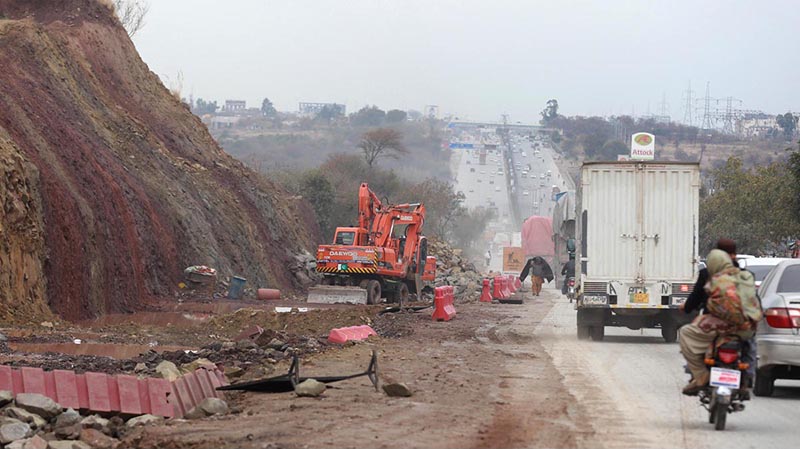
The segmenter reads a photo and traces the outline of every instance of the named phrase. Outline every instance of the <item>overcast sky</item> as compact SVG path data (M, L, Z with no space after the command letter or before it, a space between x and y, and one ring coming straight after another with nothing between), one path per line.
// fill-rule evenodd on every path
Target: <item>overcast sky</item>
M659 113L663 94L674 119L684 119L685 92L690 81L697 97L703 96L707 80L711 83L711 97L732 96L743 101L742 108L773 112L800 111L800 3L791 0L741 1L731 0L597 1L315 0L151 0L145 26L133 39L143 59L168 85L177 83L179 72L183 75L183 94L211 100L242 99L257 107L266 95L281 110L294 111L300 101L346 103L349 112L371 103L385 109L423 109L425 105L438 104L440 111L468 118L492 120L507 112L513 121L536 121L548 98L558 99L563 115L606 115Z

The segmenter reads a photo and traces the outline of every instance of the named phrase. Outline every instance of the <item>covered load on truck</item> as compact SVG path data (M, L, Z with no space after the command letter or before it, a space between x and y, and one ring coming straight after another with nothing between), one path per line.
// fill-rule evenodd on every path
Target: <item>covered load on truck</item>
M578 248L576 273L579 279L577 307L577 330L579 338L603 339L605 326L621 326L633 329L660 328L664 339L670 342L677 338L677 328L691 319L678 308L691 292L696 275L698 259L699 164L695 163L649 162L598 162L584 163L581 172L581 188L578 209L580 213L577 220Z
M526 259L537 256L541 256L556 272L556 267L554 259L555 250L553 240L553 223L551 217L539 216L531 216L523 222L521 236L522 248Z

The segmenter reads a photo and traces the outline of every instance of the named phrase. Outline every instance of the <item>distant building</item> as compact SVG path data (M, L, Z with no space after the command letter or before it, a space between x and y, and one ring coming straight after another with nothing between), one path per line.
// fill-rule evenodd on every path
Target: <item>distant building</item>
M346 107L344 104L330 103L323 103L301 102L299 104L298 111L299 115L306 117L313 117L315 116L326 107L332 109L335 113L334 115L342 116L346 115Z
M749 138L758 137L764 137L780 130L775 116L765 114L749 114L737 121L736 126L737 134L741 137Z
M222 112L229 113L238 113L246 111L246 101L240 100L225 100L225 103L222 108Z
M202 117L203 123L210 129L230 128L237 124L239 120L239 117L233 116L218 116L206 115Z

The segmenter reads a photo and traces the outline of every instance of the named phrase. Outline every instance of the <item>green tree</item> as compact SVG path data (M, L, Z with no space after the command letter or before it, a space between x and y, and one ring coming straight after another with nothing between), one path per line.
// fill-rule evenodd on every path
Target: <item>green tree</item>
M300 194L309 201L316 215L321 230L326 241L332 240L336 225L333 221L333 212L335 205L335 194L331 182L318 169L308 171L303 174L300 181Z
M367 126L374 127L381 126L384 122L386 115L385 111L384 111L373 105L374 106L365 106L355 113L351 114L350 119L351 126Z
M387 123L401 123L407 121L407 113L404 111L396 109L392 109L387 112L385 119Z
M547 101L545 109L541 112L542 118L541 123L545 125L550 125L558 116L558 109L559 107L557 99L551 99Z
M435 236L446 240L451 234L456 224L456 220L461 218L467 212L463 205L465 197L463 193L454 191L453 185L448 182L431 178L410 187L402 193L403 202L422 202L426 208L425 231L427 235Z
M392 128L377 128L364 133L357 147L362 150L365 161L371 170L378 159L387 157L396 158L409 152L402 142L403 136L400 132Z
M797 128L798 122L798 117L794 116L790 111L782 115L778 115L776 118L776 121L779 127L783 130L784 136L787 140L791 140Z
M201 116L207 114L213 114L217 111L218 107L216 101L212 102L207 102L201 98L198 98L195 103L194 107L192 109L196 115Z
M700 242L703 252L708 251L719 237L726 237L735 240L740 253L759 253L767 252L779 246L786 238L800 234L800 222L793 207L796 203L796 192L791 184L785 181L791 176L790 167L784 163L777 162L769 165L748 170L744 168L741 160L737 158L729 158L725 164L711 172L712 183L707 195L702 199L700 207Z
M599 155L603 160L612 161L617 160L617 156L621 154L630 154L630 148L626 144L621 141L617 140L609 140L603 144Z
M261 108L261 112L263 116L270 118L274 118L277 114L277 110L275 108L273 104L269 99L265 97L262 102Z

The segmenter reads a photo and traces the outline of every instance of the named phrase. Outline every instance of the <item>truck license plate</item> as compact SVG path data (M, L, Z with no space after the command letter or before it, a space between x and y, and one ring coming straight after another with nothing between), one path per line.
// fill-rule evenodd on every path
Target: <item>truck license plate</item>
M634 293L633 296L632 302L638 304L645 304L649 303L649 293Z

